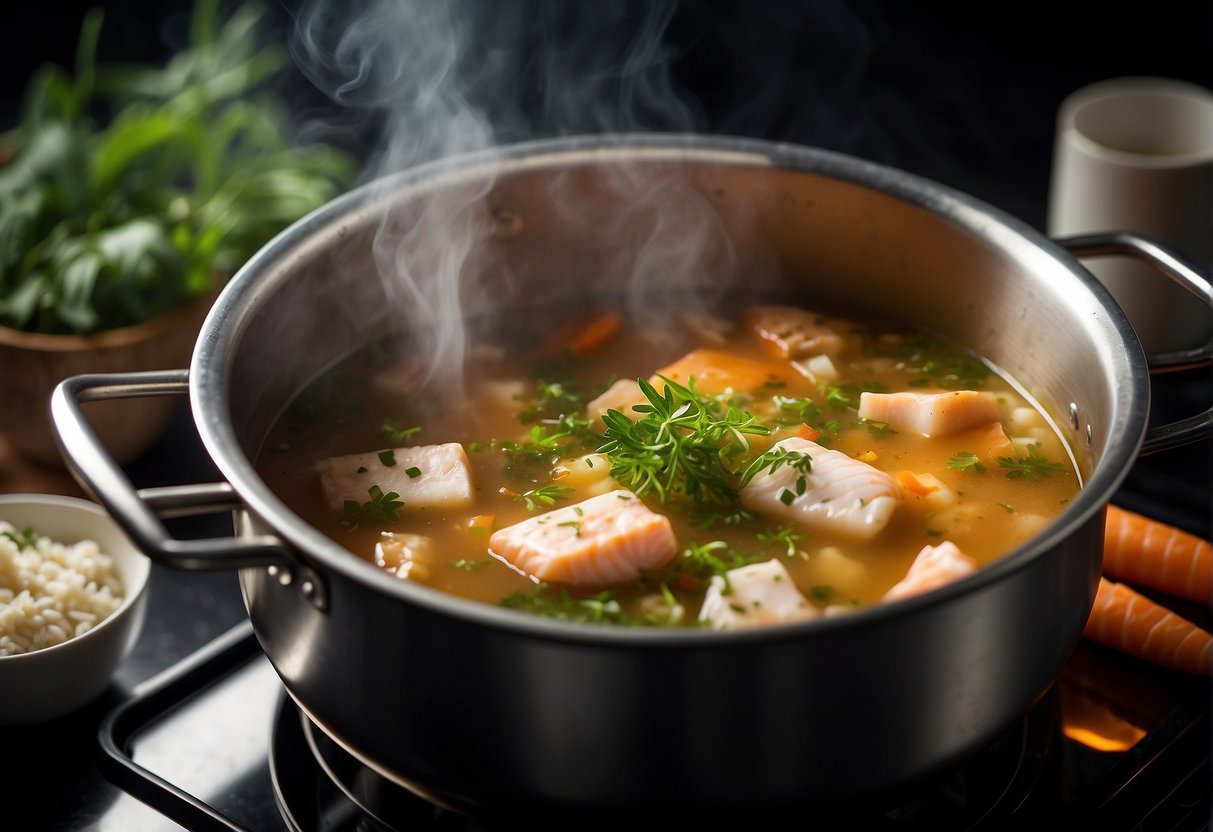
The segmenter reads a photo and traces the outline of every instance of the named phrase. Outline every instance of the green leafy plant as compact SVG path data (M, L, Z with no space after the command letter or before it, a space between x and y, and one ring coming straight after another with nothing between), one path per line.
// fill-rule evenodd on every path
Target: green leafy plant
M163 67L97 66L95 56L102 25L101 9L90 11L81 29L74 78L59 66L44 66L28 83L20 122L7 137L17 147L14 157L0 169L0 326L46 333L89 333L143 322L213 290L279 230L348 188L357 174L355 162L338 149L323 145L296 147L290 143L283 105L263 84L285 65L282 49L258 45L259 5L242 6L220 25L217 0L198 0L192 14L189 44Z

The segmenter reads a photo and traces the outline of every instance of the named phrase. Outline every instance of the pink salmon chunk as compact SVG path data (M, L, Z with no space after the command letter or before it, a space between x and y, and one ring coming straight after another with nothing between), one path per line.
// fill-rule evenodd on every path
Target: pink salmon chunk
M927 545L918 554L908 570L906 576L883 596L884 602L908 597L936 589L975 572L978 567L976 561L963 553L954 543L946 540L937 545Z
M678 543L667 517L650 510L633 492L619 489L532 517L497 531L489 538L489 549L525 574L544 582L592 585L610 585L634 580L644 571L662 566L675 556Z

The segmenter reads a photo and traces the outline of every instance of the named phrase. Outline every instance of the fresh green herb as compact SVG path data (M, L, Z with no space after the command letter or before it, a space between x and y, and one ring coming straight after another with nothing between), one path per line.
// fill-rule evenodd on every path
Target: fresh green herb
M38 536L33 527L29 526L25 526L22 530L5 530L0 535L9 539L17 546L18 550L36 547Z
M352 185L357 171L353 160L333 147L296 148L290 144L286 108L266 84L286 63L282 49L259 45L258 23L264 11L256 4L241 6L221 26L218 0L198 0L193 9L188 46L163 68L97 66L95 61L103 17L101 7L89 11L80 34L74 78L59 66L44 66L28 82L22 119L15 133L18 154L0 172L0 325L42 333L90 333L143 322L211 292L277 232ZM104 123L91 116L103 111L108 115Z
M364 466L360 466L356 469L356 473L361 474L367 473L368 469Z
M852 384L839 386L824 384L823 387L827 403L832 409L841 411L857 406L860 391L857 385Z
M811 425L813 421L821 417L821 406L809 397L790 397L776 396L775 401L781 415L776 420L777 424L787 425L800 424Z
M403 445L411 437L423 429L419 426L410 426L406 427L398 420L389 420L380 425L379 432L380 437L397 445Z
M794 501L796 496L791 490L784 488L779 491L778 497L779 501L786 506L790 506Z
M968 451L963 451L950 456L946 463L946 467L953 470L966 471L972 471L981 475L987 471L986 467L975 453Z
M593 623L632 624L632 619L627 615L611 590L605 590L591 596L580 598L573 595L565 588L555 589L545 583L541 583L530 589L513 593L499 602L501 606L525 611L544 617L574 622Z
M938 386L945 389L974 389L982 387L991 371L989 367L980 360L968 354L960 352L952 352L940 358L924 362L920 371Z
M393 450L384 450L377 454L379 460L382 465L386 467L394 467L396 463L395 455Z
M1026 456L1016 458L1004 457L998 457L999 466L1007 469L1007 477L1011 479L1019 479L1036 480L1064 472L1065 468L1062 464L1050 461L1039 454L1038 445L1028 445Z
M360 503L354 500L345 500L343 507L343 516L346 521L354 525L371 524L396 521L399 517L399 510L405 505L399 499L399 494L393 491L384 493L378 485L373 485L367 490L371 499L364 503Z
M422 472L420 468L416 466L413 466L405 470L406 475L412 479L414 479L420 476Z
M729 509L737 506L738 498L732 484L732 463L749 449L746 435L767 435L771 431L753 416L734 406L725 406L700 394L691 377L686 387L664 377L664 394L644 379L637 380L648 402L633 407L642 416L635 420L612 408L603 415L607 440L598 450L606 455L612 464L611 475L625 487L640 495L653 491L663 503L676 494L700 505L711 504Z
M551 380L542 378L536 381L535 394L529 406L517 414L517 418L524 423L532 422L544 417L552 418L566 414L579 412L584 409L586 399L578 383L570 377L563 381Z
M807 557L804 552L797 550L797 543L802 539L803 535L795 530L792 525L783 525L774 529L757 532L757 538L759 543L765 546L778 545L784 548L786 556L790 558L796 556Z
M516 496L515 499L523 502L527 510L533 512L539 510L544 506L552 506L560 499L575 491L573 488L557 484L549 484L525 492Z
M730 594L731 588L727 573L731 570L750 564L760 562L766 559L766 555L756 554L752 555L732 548L724 541L716 540L701 544L690 544L683 548L675 560L671 574L673 582L680 584L689 582L694 585L698 585L709 580L713 577L720 577L724 583L723 594Z
M572 521L563 521L556 524L559 527L568 527L574 529L575 537L580 538L581 536L581 526L580 521L574 520Z
M561 453L561 449L570 442L571 434L568 430L550 432L543 425L533 425L528 432L528 440L523 442L512 440L495 441L495 445L506 455L511 466L529 467L541 463L550 462Z
M860 418L857 423L858 426L866 427L869 433L874 437L878 439L883 439L898 432L886 422L877 421L866 418Z
M812 465L812 458L808 453L777 446L757 457L743 472L740 479L740 487L744 488L756 475L764 470L768 470L770 474L774 474L781 466L787 465L799 472L796 481L796 495L803 494L806 486L806 479Z
M812 585L809 590L811 598L819 602L827 602L833 598L836 592L832 586L826 585Z

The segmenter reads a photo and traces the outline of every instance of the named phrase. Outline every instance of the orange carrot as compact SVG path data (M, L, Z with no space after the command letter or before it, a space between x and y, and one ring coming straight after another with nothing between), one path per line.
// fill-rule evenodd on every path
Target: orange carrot
M1103 553L1103 572L1111 577L1205 604L1213 604L1213 546L1207 541L1169 525L1112 505L1108 505Z
M797 436L806 440L814 441L820 437L820 432L806 424L802 424L797 431Z
M1095 601L1083 634L1092 641L1121 651L1129 655L1180 671L1207 675L1210 671L1210 660L1213 655L1213 635L1161 605L1122 584L1100 578Z
M905 490L920 496L926 496L937 490L939 486L926 482L919 478L914 472L907 470L902 470L897 473L895 478L899 485Z
M556 356L566 353L580 357L590 355L602 349L617 335L622 327L622 320L615 311L606 311L566 321L553 330L538 348L539 355Z

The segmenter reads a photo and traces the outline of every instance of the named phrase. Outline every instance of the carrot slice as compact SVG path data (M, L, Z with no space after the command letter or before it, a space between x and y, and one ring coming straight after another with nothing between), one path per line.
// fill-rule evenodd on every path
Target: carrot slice
M1172 526L1109 504L1105 525L1105 539L1103 551L1103 572L1111 577L1205 604L1213 603L1213 546L1210 542Z
M576 357L585 357L601 350L618 334L622 327L622 318L615 311L606 311L567 321L549 334L538 348L539 355L555 356L566 352Z
M1131 655L1175 670L1206 675L1210 672L1210 660L1213 655L1213 635L1170 610L1124 585L1101 577L1092 611L1082 634L1093 641Z

